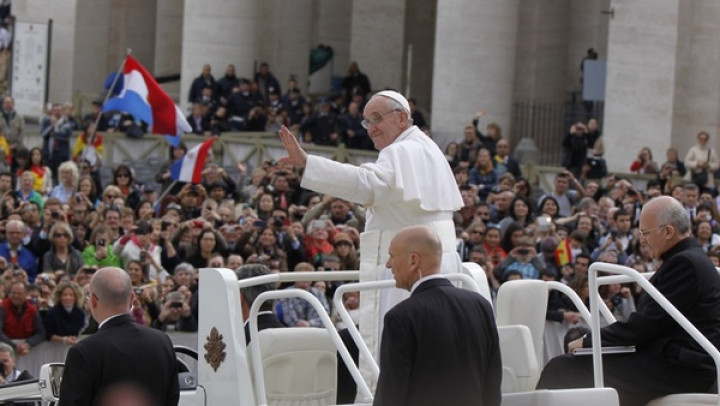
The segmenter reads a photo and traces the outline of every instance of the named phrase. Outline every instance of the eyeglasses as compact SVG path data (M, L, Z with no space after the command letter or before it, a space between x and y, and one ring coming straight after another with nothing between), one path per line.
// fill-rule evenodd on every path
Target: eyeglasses
M667 226L668 225L659 225L659 226L648 229L643 231L644 230L640 230L641 235L644 237L646 236L653 231Z
M69 234L63 233L55 233L54 236L56 238L68 238L70 237Z
M470 234L474 234L485 235L485 232L476 230L474 230L470 232L472 233Z
M104 197L107 199L114 199L118 197L119 196L113 195L111 195L109 194Z
M119 173L115 176L118 178L124 177L125 178L129 178L129 174L125 173Z
M393 109L385 113L374 116L368 119L361 120L361 124L363 128L367 129L371 125L375 126L381 123L383 119L383 117L394 112L401 111L397 109Z

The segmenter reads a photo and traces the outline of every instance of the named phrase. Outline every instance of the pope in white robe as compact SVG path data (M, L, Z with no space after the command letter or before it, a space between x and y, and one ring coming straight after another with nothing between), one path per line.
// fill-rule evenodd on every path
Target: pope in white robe
M301 187L367 206L365 231L360 238L360 282L394 278L386 266L390 241L404 226L423 225L434 230L440 238L443 248L442 273L461 273L461 261L456 251L456 236L452 216L463 204L452 170L440 148L411 122L409 104L403 96L393 91L383 91L374 95L365 107L363 124L379 153L377 161L357 166L339 163L322 157L307 155L301 148L293 134L284 126L279 133L289 156L286 161L298 166L305 166ZM361 291L360 306L360 331L371 352L377 357L381 325L385 313L394 305L409 296L407 291L394 288L381 291Z

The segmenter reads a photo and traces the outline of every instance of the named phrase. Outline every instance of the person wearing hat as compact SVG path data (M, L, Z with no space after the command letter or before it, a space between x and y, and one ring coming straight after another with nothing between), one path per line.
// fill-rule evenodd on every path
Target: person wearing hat
M379 154L377 162L354 166L307 154L300 146L294 134L284 127L279 134L289 155L282 160L298 167L305 167L301 187L334 196L367 206L365 231L361 236L360 281L392 280L392 273L383 265L387 262L390 239L404 227L414 225L423 225L432 229L440 236L443 252L441 271L445 273L457 273L461 271L461 261L455 249L456 239L452 213L462 207L463 203L452 171L441 149L411 122L409 102L400 94L394 91L381 91L373 96L365 106L363 124ZM381 292L361 292L361 331L372 352L377 352L381 320L387 310L409 296L409 292L398 289L388 289Z

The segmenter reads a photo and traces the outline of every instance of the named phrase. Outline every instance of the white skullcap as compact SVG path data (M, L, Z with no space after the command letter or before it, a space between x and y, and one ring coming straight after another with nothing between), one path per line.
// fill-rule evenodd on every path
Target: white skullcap
M399 103L403 109L410 115L410 109L409 104L406 98L398 92L390 90L385 90L377 93L375 95L383 96L391 99Z

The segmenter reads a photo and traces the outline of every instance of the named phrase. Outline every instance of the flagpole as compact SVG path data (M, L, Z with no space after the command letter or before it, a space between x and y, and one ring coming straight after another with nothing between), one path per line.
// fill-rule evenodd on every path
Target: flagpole
M173 180L173 182L163 191L161 195L157 198L156 203L157 204L159 205L162 201L162 200L178 182L177 180Z
M132 53L132 49L128 48L126 53L126 57L124 57L108 91L105 96L101 107L106 103L111 95L114 88L118 81L121 74L123 74L127 58ZM86 146L83 150L80 156L84 158L85 156L85 151L89 146L93 146L95 139L99 123L103 114L101 110L96 119L94 127L95 127L95 131L92 136L91 139L87 140Z

